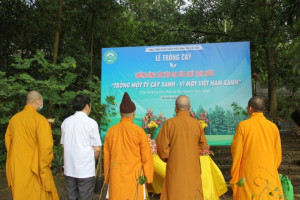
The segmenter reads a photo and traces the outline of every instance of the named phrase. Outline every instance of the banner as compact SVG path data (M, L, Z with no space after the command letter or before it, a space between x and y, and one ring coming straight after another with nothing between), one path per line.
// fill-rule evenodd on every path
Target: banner
M246 108L248 101L252 95L251 79L250 46L249 42L231 42L229 43L193 44L183 45L150 46L138 47L104 48L102 50L101 93L101 102L104 103L107 96L114 96L117 104L116 109L119 112L119 105L122 99L124 92L128 92L132 100L136 105L136 117L134 122L142 127L142 119L149 107L157 116L162 112L164 117L169 118L175 116L175 100L178 95L186 95L190 98L191 102L192 111L198 116L205 114L208 121L205 131L208 140L211 145L230 145L237 123L246 118L243 114L235 115L231 105L234 103L239 106ZM108 128L120 121L120 114L111 118L111 122ZM105 131L101 131L101 137L104 138L106 133Z

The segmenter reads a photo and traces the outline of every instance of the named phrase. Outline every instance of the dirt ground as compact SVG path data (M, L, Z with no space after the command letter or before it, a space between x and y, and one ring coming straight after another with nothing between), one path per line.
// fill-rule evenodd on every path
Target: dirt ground
M6 182L5 172L2 171L0 174L0 199L3 200L13 200L11 192L7 186L7 180ZM65 192L64 181L64 177L54 177L54 178L56 185L57 190L60 198L62 200L64 199ZM161 195L149 193L149 196L150 200L159 200L160 196ZM94 194L93 200L105 200L105 195ZM231 195L224 194L220 199L221 200L232 200ZM104 186L103 193L104 194L106 193L106 189Z
M11 192L7 186L7 183L6 179L4 171L0 172L0 199L3 200L13 200ZM61 200L65 199L64 198L65 191L64 182L64 177L54 177L54 178L59 196ZM232 200L231 193L230 195L228 191L226 194L220 197L220 200ZM150 200L159 200L160 196L160 195L149 193ZM100 197L100 195L94 194L93 200L105 200L104 195L101 195L104 197ZM295 195L294 199L296 200L300 200L300 195ZM103 193L106 193L106 189L105 187Z

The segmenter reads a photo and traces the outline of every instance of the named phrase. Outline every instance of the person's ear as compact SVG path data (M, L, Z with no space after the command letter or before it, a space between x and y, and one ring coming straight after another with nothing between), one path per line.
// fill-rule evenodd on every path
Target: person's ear
M37 99L36 102L37 105L41 105L42 103L41 99Z
M248 112L250 116L253 112L253 108L250 106L248 106Z

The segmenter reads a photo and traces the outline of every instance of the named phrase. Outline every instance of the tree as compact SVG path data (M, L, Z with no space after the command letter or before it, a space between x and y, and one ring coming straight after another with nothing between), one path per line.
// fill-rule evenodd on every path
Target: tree
M61 31L62 18L63 12L63 4L64 0L58 0L58 12L57 21L55 37L54 47L53 54L53 64L55 65L57 64L57 60L59 48L60 35Z
M25 1L17 0L13 1L0 1L0 15L1 19L0 24L1 29L0 42L0 60L2 64L1 69L5 69L9 74L14 72L8 69L13 60L13 53L19 53L23 57L30 57L34 55L37 49L38 49L44 52L48 51L50 46L52 46L52 40L49 39L52 34L52 17L51 12L53 7L50 0L40 1Z
M190 30L194 32L194 37L199 39L200 42L238 41L249 40L251 45L252 72L257 72L263 77L267 76L268 90L269 112L273 120L277 120L277 91L278 87L282 87L279 82L284 76L278 73L283 66L289 68L292 66L286 64L287 62L282 59L284 55L281 45L289 45L298 40L300 34L294 34L299 31L299 23L300 3L297 1L285 0L277 1L257 0L253 1L243 0L221 0L219 1L193 1L193 5L187 10L187 15L191 25Z
M9 75L2 71L0 71L0 86L3 88L0 93L0 110L2 114L0 118L0 129L1 133L0 142L0 166L4 165L6 151L3 140L5 131L10 118L15 114L23 109L26 102L26 95L31 90L37 90L43 95L44 103L44 107L40 114L44 115L47 118L54 118L55 122L52 125L53 137L55 141L55 145L59 147L60 137L60 125L65 118L74 113L72 109L71 102L75 95L81 93L88 94L93 104L92 109L91 116L97 121L99 125L105 125L107 121L107 117L116 115L114 107L109 107L115 104L113 97L107 97L106 102L100 103L100 80L96 77L90 80L86 80L86 85L82 88L75 87L77 89L73 90L77 77L76 70L76 63L74 58L66 57L63 62L55 65L48 62L42 52L38 51L32 58L26 59L21 58L21 56L16 54L14 56L15 61L11 66L15 72L13 75ZM61 152L58 147L56 149L60 154Z

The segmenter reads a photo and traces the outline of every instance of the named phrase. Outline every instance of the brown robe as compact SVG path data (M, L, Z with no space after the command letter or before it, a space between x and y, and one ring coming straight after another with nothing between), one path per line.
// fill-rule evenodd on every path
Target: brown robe
M167 162L166 173L166 177L163 185L163 189L161 195L161 200L196 200L203 199L201 177L201 169L199 159L199 155L207 144L207 141L202 126L198 121L190 116L188 111L178 111L176 117L167 120L162 127L156 139L157 143L157 149L159 157L164 161Z

